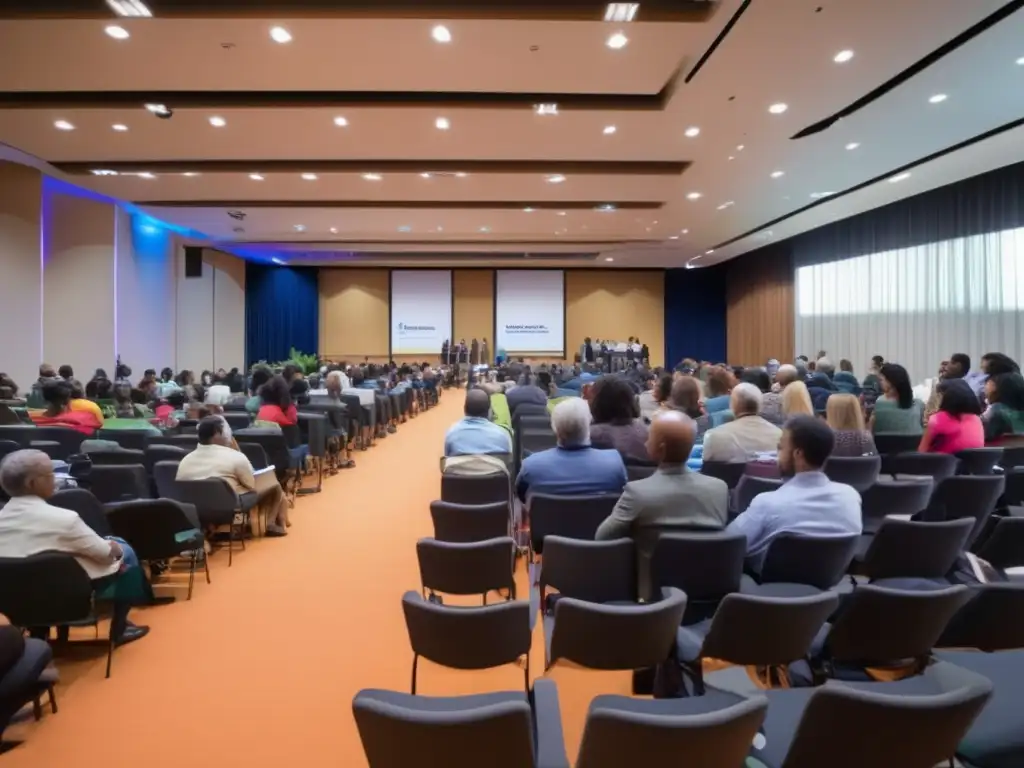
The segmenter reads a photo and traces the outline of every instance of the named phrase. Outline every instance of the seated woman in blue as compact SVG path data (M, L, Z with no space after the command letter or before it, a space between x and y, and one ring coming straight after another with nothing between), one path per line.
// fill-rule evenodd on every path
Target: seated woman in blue
M730 403L730 393L736 382L731 370L724 367L714 367L708 374L706 385L706 398L704 402L704 410L709 415L722 411L728 410Z

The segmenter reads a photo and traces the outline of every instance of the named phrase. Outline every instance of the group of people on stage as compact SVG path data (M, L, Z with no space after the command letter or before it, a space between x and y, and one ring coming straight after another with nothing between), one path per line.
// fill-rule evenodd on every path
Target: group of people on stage
M606 372L613 372L634 368L638 365L647 365L649 360L649 349L646 344L642 344L639 338L631 336L626 342L619 342L608 340L585 338L580 348L576 362L595 365Z
M457 366L489 365L492 361L488 341L486 337L479 341L476 337L472 339L468 346L464 338L457 343L452 343L447 339L443 342L441 350L441 361L442 365Z

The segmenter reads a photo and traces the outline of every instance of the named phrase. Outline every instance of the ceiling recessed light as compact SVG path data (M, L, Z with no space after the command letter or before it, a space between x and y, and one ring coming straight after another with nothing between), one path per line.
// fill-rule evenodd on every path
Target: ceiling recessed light
M686 195L687 199L692 200L697 200L702 197L702 193L698 192L691 192Z
M330 231L331 234L337 234L339 230L335 227L331 227L329 231Z
M107 0L107 4L118 16L127 17L151 17L152 13L142 0Z
M122 27L117 25L110 25L105 28L106 34L112 38L118 40L123 40L127 39L131 36L128 31Z
M857 142L849 142L845 147L846 150L854 150L860 146L861 145Z
M564 211L558 211L556 215L563 217L567 215L568 214Z
M253 173L249 174L249 179L256 181L263 181L265 177L258 173Z
M734 201L728 201L718 206L717 205L717 210L723 210L728 208L734 205Z
M774 171L769 175L773 178L773 179L782 177L784 175L784 171L778 170Z
M148 103L144 105L146 110L161 118L168 118L173 114L171 109L164 104L152 103Z
M678 240L679 238L679 236L677 235L673 235L668 238L671 240Z
M313 181L318 179L317 175L313 173L304 173L300 175L302 179L308 181Z
M398 231L400 232L407 233L411 231L411 226L407 225L402 225L398 227Z
M714 249L709 249L705 251L705 255L711 255L713 252L714 254Z
M531 213L535 211L536 210L532 207L527 206L529 207L524 208L522 212Z
M450 127L450 123L448 119L444 117L438 117L435 121L435 127L439 130L448 130Z
M464 172L458 172L454 175L458 178L465 178L469 175L468 174Z
M338 127L347 127L349 123L348 122L347 118L342 116L338 116L333 119L334 124Z
M788 105L784 103L775 103L770 106L768 111L772 114L781 114L787 111Z
M378 173L365 173L361 176L364 180L373 181L378 181L382 180L382 175Z
M684 235L688 234L689 230L687 229L682 229L680 233Z
M437 233L438 232L442 232L443 231L443 227L440 225L439 224L436 228Z
M285 264L285 262L281 259L277 257L272 257L271 261L276 264L281 265Z
M216 127L222 127L226 126L226 121L223 117L217 116L211 116L209 120L210 125Z
M148 172L140 172L136 175L140 178L147 179L155 179L156 177L154 173Z
M844 63L850 61L854 56L854 51L847 49L841 51L836 54L834 58L834 62L839 63Z
M736 150L738 151L742 151L745 149L745 145L741 144L739 145L737 145Z
M947 94L940 93L932 96L928 99L929 103L933 104L937 104L943 102L948 98Z
M292 40L292 36L287 29L280 26L275 26L270 29L270 36L273 41L282 44L290 42Z
M98 176L117 176L118 172L114 170L100 169L92 170L91 174Z
M534 108L536 114L543 116L551 116L558 115L558 103L537 103Z
M439 43L449 43L452 39L452 35L446 26L442 25L437 25L433 27L431 34L434 40Z
M565 182L567 177L562 174L553 174L546 177L546 180L548 183L557 184Z
M824 192L819 192L811 193L810 196L813 199L819 199L831 196L836 193L833 191L826 191Z
M597 206L596 210L600 212L613 212L617 209L615 204L610 203L606 203Z
M613 262L615 258L611 257L605 257L605 261L608 262Z
M423 172L421 173L420 174L421 178L428 179L432 178L432 174L429 172Z
M615 125L607 125L603 130L603 135L611 135L617 132L617 128Z
M911 176L911 172L903 172L891 177L888 181L891 183L896 183L905 180Z
M182 175L190 178L200 176L200 173L196 172L184 172Z
M487 233L491 231L489 226L481 226L478 230L482 233Z
M685 137L694 138L700 134L700 128L696 126L691 126L686 129L684 133Z
M607 39L606 44L608 47L616 50L621 49L628 43L628 38L621 32L615 32Z
M630 3L614 2L608 4L605 11L604 20L616 22L632 22L639 8L639 3Z
M127 125L121 124L115 124L111 126L113 130L119 132L124 132L129 130Z
M298 232L303 232L306 230L306 226L301 224L296 224L295 226L294 224L294 229Z
M731 161L735 160L735 157L733 156L728 156L727 160Z
M58 120L54 122L54 127L59 130L68 131L74 130L75 126L69 122L65 120Z

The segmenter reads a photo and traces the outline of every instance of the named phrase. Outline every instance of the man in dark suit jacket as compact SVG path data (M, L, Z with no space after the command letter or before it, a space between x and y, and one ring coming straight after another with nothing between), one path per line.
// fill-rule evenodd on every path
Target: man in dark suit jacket
M650 564L657 538L663 530L674 528L722 530L728 521L728 486L724 481L689 470L686 466L696 436L696 423L678 410L658 413L652 422L647 444L648 455L659 463L658 469L650 477L628 483L610 516L601 524L596 533L596 540L609 540L628 537L635 539L638 555L638 583L641 597L650 601L653 594L650 572Z

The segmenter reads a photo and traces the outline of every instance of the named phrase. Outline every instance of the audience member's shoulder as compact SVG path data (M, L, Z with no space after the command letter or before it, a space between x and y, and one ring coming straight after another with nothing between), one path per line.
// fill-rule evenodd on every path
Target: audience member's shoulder
M687 476L691 477L694 485L700 488L710 491L719 491L728 494L729 489L727 484L724 480L697 472L690 472Z
M832 481L830 485L832 492L837 496L843 498L848 501L855 501L859 506L861 502L861 497L858 491L848 484Z

